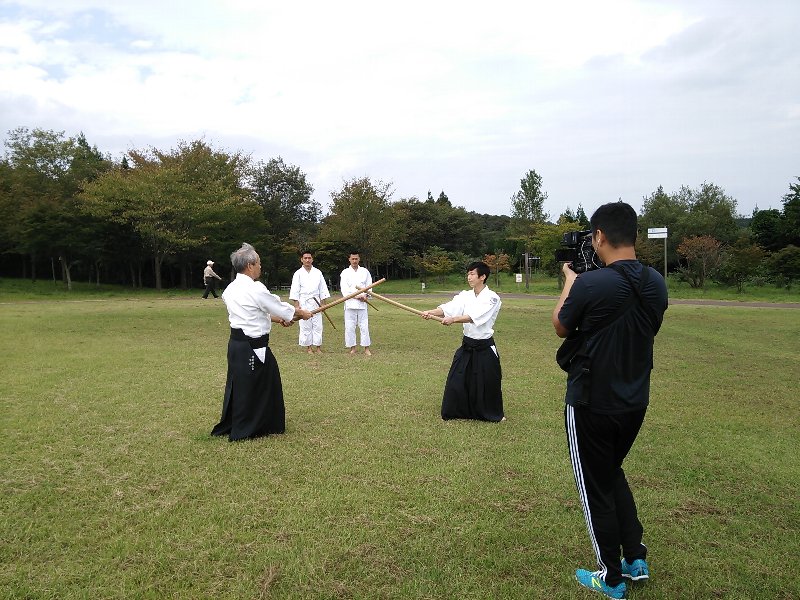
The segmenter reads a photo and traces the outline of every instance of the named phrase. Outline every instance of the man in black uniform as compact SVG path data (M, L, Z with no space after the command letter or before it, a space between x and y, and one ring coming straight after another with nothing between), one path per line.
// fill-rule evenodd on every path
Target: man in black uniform
M572 466L590 537L598 562L598 571L576 570L576 577L580 584L612 598L623 598L627 595L624 577L634 581L648 579L647 550L642 543L643 528L638 518L636 505L621 465L641 428L649 400L650 373L653 365L653 343L667 307L667 288L660 273L637 262L634 248L637 232L637 219L634 209L621 201L600 206L591 218L592 244L598 256L608 266L578 275L564 264L565 286L551 318L557 334L561 338L577 331L584 341L583 348L568 366L565 414L565 424Z

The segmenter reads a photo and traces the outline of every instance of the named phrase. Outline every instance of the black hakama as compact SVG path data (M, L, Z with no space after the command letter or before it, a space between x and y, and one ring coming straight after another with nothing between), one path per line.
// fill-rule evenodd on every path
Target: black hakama
M462 345L455 353L445 386L441 415L443 419L473 419L499 422L504 417L501 386L501 368L499 358L492 348L494 342L493 338L478 340L464 336L462 340Z
M268 345L269 335L258 338L249 338L240 329L232 329L227 352L228 365L227 378L221 420L212 430L211 435L228 435L230 441L258 437L285 431L285 407L281 380L277 362ZM258 348L265 348L265 359L263 364L253 351Z

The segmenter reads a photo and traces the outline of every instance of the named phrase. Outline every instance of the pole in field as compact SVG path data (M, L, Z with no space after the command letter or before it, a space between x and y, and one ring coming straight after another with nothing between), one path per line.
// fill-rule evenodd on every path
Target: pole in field
M658 228L648 228L648 239L664 239L664 269L663 274L666 281L667 275L667 245L668 229L665 227Z

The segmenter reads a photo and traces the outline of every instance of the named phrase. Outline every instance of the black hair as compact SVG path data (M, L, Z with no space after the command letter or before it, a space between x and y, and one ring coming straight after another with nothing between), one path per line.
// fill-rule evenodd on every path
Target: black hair
M637 216L635 210L626 203L619 201L605 204L599 207L593 214L590 220L591 229L594 234L599 228L604 234L613 248L621 247L634 246L637 238Z
M352 255L358 255L360 258L360 252L356 249L349 251L348 257Z
M300 251L299 255L301 258L306 254L310 254L313 258L313 252L309 249L304 249Z
M476 270L479 277L481 276L485 276L484 282L486 281L491 273L489 266L484 262L480 261L474 261L467 266L466 271L468 273L473 270Z

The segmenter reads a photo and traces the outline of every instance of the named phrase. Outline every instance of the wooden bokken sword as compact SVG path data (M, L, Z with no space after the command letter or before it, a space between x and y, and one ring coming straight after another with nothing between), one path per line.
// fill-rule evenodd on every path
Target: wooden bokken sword
M336 329L336 327L334 323L330 317L326 312L323 312L324 315L333 328ZM316 297L313 297L313 299L320 309L323 305L320 302Z
M421 316L423 316L423 312L408 306L400 303L388 298L378 294L373 291L371 294L374 297L397 307ZM434 315L430 315L430 318L436 320L440 322L443 321L443 318ZM360 290L363 291L367 289L367 288Z
M311 315L326 311L330 308L355 297L367 290L369 290L374 287L384 282L386 278L383 278L362 289L359 289L353 293L326 304L318 308L311 311Z

